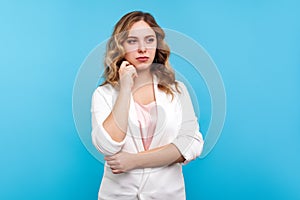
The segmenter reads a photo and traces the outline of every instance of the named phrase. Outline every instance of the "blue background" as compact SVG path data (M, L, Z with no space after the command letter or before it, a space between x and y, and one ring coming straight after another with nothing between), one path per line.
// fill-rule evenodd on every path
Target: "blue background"
M193 38L206 49L218 67L225 85L227 97L227 117L221 137L213 150L206 158L197 160L184 167L184 171L186 183L187 199L300 199L300 103L300 15L298 2L289 0L267 1L176 1L162 2L155 0L146 1L1 1L0 6L0 89L1 93L0 116L1 121L0 132L1 163L0 168L0 199L96 199L101 178L103 165L87 151L79 138L74 124L72 112L72 91L77 72L84 59L94 47L110 36L113 26L122 15L133 10L150 11L162 27L176 30ZM199 120L207 125L207 116Z

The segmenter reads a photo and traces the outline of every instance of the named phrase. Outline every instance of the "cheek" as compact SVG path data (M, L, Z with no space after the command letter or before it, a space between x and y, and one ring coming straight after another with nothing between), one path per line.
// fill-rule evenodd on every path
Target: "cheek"
M156 53L156 49L151 49L149 52L152 58L153 57L154 58Z
M123 45L123 46L125 53L125 57L131 57L134 53L134 52L133 48L129 46L126 44Z
M125 53L125 54L124 58L128 61L130 62L131 60L131 63L134 58L134 56L132 52L129 52Z

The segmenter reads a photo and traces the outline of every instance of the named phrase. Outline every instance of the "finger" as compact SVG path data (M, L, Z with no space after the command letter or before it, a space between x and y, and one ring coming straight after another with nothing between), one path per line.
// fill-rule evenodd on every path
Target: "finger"
M112 169L112 173L116 174L120 174L124 172L123 171L114 169L113 171Z
M115 166L110 166L110 169L113 170L120 170Z
M121 64L120 69L123 68L124 68L129 65L131 64L127 61L123 61Z
M117 161L113 160L109 161L107 161L107 164L110 165L110 166L119 164Z
M134 78L138 77L138 75L136 71L136 69L132 75L133 79Z
M128 65L127 63L126 66L121 65L120 70L119 68L119 73L123 74L126 73L127 73L135 69L135 67L129 63L127 61Z
M104 159L105 160L107 161L114 160L114 157L112 156L105 156Z
M137 73L136 68L132 65L130 65L125 68L125 69L129 71L130 72L132 77L137 77L138 76Z
M127 65L124 69L126 69L128 71L135 70L135 67L132 65L131 64Z

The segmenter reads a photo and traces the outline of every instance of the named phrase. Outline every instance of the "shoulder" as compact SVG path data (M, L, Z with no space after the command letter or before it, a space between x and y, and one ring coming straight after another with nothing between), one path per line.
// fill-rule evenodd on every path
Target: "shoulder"
M182 82L178 80L174 81L177 83L179 87L184 87L185 89L185 84Z
M179 89L179 93L176 89L175 84L172 85L174 85L173 88L174 86L175 95L178 99L183 100L190 98L190 94L188 89L185 83L184 83L180 81L176 80L178 91Z
M175 93L178 93L179 95L187 92L187 88L185 84L182 82L177 80L175 81L177 84L177 86L179 90L180 91ZM175 92L176 90L177 92L175 84L173 84L173 88Z
M110 84L106 84L104 85L98 86L94 91L92 95L91 107L91 111L95 111L103 109L103 106L106 105L106 106L111 107L113 97L115 96L117 90L111 85Z
M112 86L112 85L108 83L108 84L98 86L94 91L93 94L94 98L96 96L111 96L118 91L117 90L117 89Z

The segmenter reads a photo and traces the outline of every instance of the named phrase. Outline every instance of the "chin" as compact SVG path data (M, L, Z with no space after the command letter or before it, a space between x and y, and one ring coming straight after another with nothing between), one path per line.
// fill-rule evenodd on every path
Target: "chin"
M140 63L136 65L135 66L137 71L143 71L149 69L152 63Z

